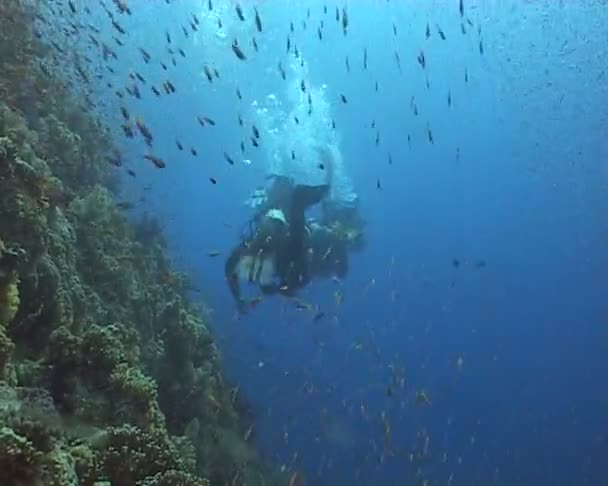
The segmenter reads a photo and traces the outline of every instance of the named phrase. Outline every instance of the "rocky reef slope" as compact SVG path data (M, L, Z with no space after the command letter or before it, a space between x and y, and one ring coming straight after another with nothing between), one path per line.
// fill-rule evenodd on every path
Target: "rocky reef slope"
M253 447L245 439L250 423L237 390L228 386L222 376L216 348L200 312L186 300L187 280L171 269L162 236L148 220L133 226L116 206L110 187L115 183L112 166L107 160L113 149L109 133L58 73L52 73L50 50L32 32L34 12L25 10L18 1L6 0L0 5L0 185L0 471L2 485L125 485L281 484L259 462Z

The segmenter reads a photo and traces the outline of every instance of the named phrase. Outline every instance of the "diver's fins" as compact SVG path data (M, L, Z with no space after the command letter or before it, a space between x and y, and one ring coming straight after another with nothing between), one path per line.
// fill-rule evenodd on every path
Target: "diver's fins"
M292 198L292 211L296 213L304 212L306 208L318 203L322 200L324 196L328 194L330 187L329 185L310 186L306 185L296 185L293 191Z

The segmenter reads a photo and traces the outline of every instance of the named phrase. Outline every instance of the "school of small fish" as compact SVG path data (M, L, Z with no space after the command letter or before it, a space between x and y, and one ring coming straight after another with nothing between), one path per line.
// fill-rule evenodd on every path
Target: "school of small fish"
M51 42L59 66L67 56L73 75L73 87L84 87L85 109L97 108L114 110L107 116L118 121L121 135L130 140L142 140L144 149L139 160L132 160L118 152L107 158L109 163L125 170L129 177L137 177L142 162L160 170L180 163L166 154L168 145L206 164L208 182L213 186L221 184L213 164L205 162L205 150L185 142L187 137L177 128L189 123L203 133L216 131L222 118L199 107L197 116L184 122L167 124L176 127L176 133L155 133L140 115L132 112L130 100L179 96L183 87L175 79L181 63L197 63L203 76L197 82L209 89L230 81L216 68L213 58L201 58L191 37L204 27L198 14L193 12L183 18L180 25L158 26L155 38L146 38L147 45L139 45L144 40L130 34L123 19L139 14L140 2L123 0L57 1L48 2L49 15L65 17L67 23L61 28L66 41L63 45L54 38ZM388 376L377 386L380 393L392 402L391 406L376 413L358 396L342 399L342 406L348 417L357 416L377 428L383 440L357 445L356 452L361 464L383 464L392 458L408 461L418 469L421 484L430 484L424 477L424 464L433 458L430 432L421 427L413 444L403 447L393 435L394 413L414 405L422 409L435 406L431 392L411 384L405 365L397 358L387 364L382 362L374 330L369 326L368 334L355 339L349 350L349 357L366 352ZM448 42L453 35L474 36L478 56L487 55L481 25L468 15L464 0L457 0L450 25L442 25L429 19L419 35L420 43L411 59L399 42L399 31L402 27L395 22L385 26L394 42L380 52L366 45L336 63L352 77L358 68L373 75L382 55L393 68L396 76L403 76L408 65L423 78L427 90L431 90L432 42ZM337 31L331 42L349 42L364 19L354 17L346 2L336 5L320 4L307 8L304 18L290 20L283 26L272 25L273 32L283 29L285 37L280 40L283 57L270 61L277 82L285 82L288 77L286 67L291 57L305 65L297 44L307 35L331 49L328 38ZM268 43L277 44L277 37L268 38L269 27L263 14L273 7L263 2L254 4L231 2L232 8L221 12L251 27L252 38L231 38L223 55L234 57L240 65L254 64L257 57L263 56ZM333 298L336 309L325 309L297 298L288 300L291 310L309 315L312 323L318 325L339 325L338 309L346 299L338 283ZM221 127L241 134L240 153L257 149L264 143L264 135L253 122L239 115L233 127ZM379 158L391 166L398 162L391 152L384 149L382 131L375 119L369 122L373 147L384 151ZM319 441L329 440L337 433L332 424L332 413L323 407L319 415ZM127 49L136 52L131 71L125 79L116 79L114 65ZM292 458L281 467L290 473L289 486L303 484L298 467L299 454L296 450ZM76 38L85 40L90 50L99 56L67 55L70 43ZM350 92L337 89L334 103L344 110L352 109L354 97ZM486 261L454 258L452 264L454 271L466 266L479 271L486 266ZM297 86L308 101L308 115L312 115L314 102L309 81L301 78ZM322 391L307 377L300 388L302 398L313 397ZM223 161L236 171L238 149L228 147L223 150ZM114 101L100 108L93 100L101 84ZM413 95L405 108L414 118L423 116L422 104ZM246 103L247 81L236 79L236 103ZM437 95L448 109L454 109L456 88ZM434 145L440 142L435 136L431 122L424 123L424 143ZM320 477L333 466L331 457L324 454L316 472ZM54 29L45 15L37 14L41 35ZM139 63L159 68L154 79L142 76ZM462 66L462 70L452 83L469 83L471 74L467 66ZM374 278L362 288L362 298L373 291L376 282ZM130 210L140 202L121 201L117 204L120 209ZM403 136L404 144L410 149L416 135L405 132ZM464 356L458 356L454 362L455 371L461 372L464 367ZM285 425L281 440L287 448L291 423ZM214 35L222 32L225 19L218 15ZM215 12L217 0L205 0L207 12ZM379 177L372 177L375 188L382 191L385 182ZM321 351L327 345L323 339L315 338L314 346ZM261 360L254 364L262 373L269 361ZM382 90L378 79L373 81L373 91L378 94ZM220 255L220 250L212 249L206 252L211 259ZM251 440L253 426L246 431L243 440ZM294 116L293 130L297 130L301 120ZM394 289L389 297L393 303L399 296ZM388 273L390 278L395 261L393 256ZM331 130L337 130L336 120L331 119ZM163 0L167 4L179 4L178 0ZM250 305L258 305L262 299L255 298ZM456 147L456 161L463 154ZM296 150L291 150L291 158L296 159Z

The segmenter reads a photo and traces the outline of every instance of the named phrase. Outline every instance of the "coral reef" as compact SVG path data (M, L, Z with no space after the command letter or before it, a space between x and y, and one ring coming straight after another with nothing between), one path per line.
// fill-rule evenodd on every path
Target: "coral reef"
M6 0L0 4L0 50L4 63L0 78L0 353L0 471L5 485L87 485L100 484L149 486L227 484L286 484L285 478L276 480L244 437L251 420L237 410L238 403L222 375L218 352L199 310L187 301L188 279L172 270L160 230L147 219L138 228L117 209L111 189L114 177L105 157L112 149L109 133L94 113L82 109L83 104L58 74L46 70L49 50L33 32L34 13L16 0Z

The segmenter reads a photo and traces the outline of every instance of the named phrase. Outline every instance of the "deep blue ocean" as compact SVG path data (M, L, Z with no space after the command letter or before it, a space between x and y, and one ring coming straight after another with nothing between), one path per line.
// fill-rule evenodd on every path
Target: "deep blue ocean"
M261 457L279 467L300 472L308 485L608 485L608 358L608 5L603 1L464 1L461 15L458 1L384 0L312 1L240 0L245 21L238 18L235 2L181 1L132 1L132 15L120 16L124 45L99 84L99 109L113 127L126 165L137 173L135 179L125 174L120 199L134 202L133 220L149 213L161 221L175 265L193 279L192 299L203 304L219 346L226 375L246 396L255 419L254 435ZM244 202L269 174L273 150L291 143L305 148L315 143L332 143L341 158L341 177L352 185L364 223L365 248L350 254L349 273L343 280L315 279L298 295L326 315L314 321L314 312L297 309L289 299L269 296L247 315L238 316L224 278L224 262L254 210ZM154 135L153 151L168 164L160 170L141 156L149 151L141 137L122 137L120 105L142 119ZM108 43L118 35L101 6L93 2L82 20L96 25ZM129 73L139 73L141 97L117 98L113 91L130 83ZM308 116L299 85L303 79L312 95L313 113ZM149 89L169 79L177 92L155 96ZM263 116L287 119L271 133ZM250 144L252 123L261 130L259 148ZM238 59L231 47L236 38L247 60ZM197 116L211 117L215 125L197 123ZM289 122L294 112L302 114L302 124ZM263 25L260 33L254 21L256 9ZM219 73L208 81L205 66ZM144 62L140 48L146 49L151 61ZM291 161L275 160L289 171Z

